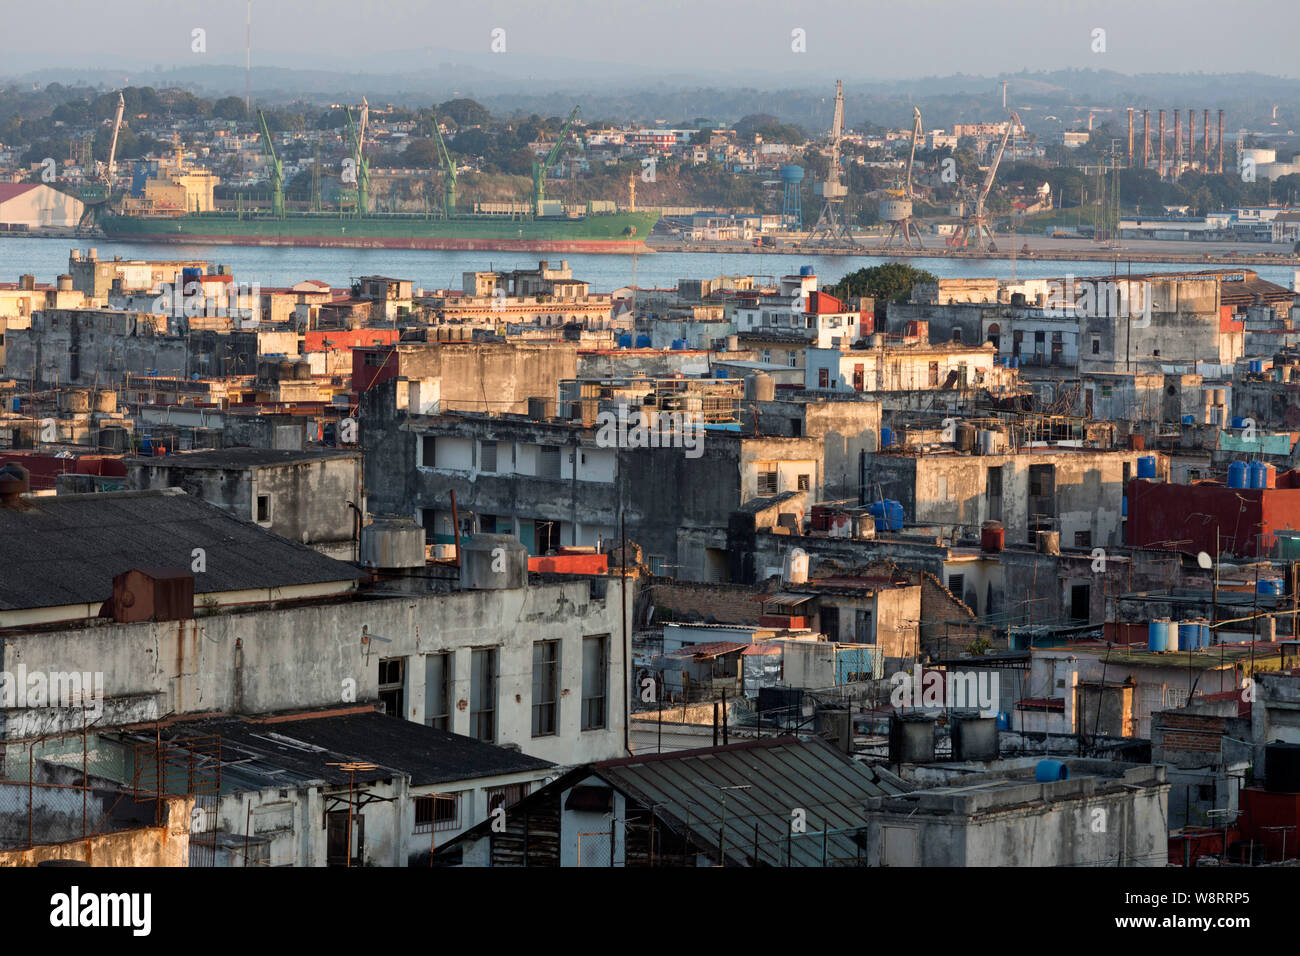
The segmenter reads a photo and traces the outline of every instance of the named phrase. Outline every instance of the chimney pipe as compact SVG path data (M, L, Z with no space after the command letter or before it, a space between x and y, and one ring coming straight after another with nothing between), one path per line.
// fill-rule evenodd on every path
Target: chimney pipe
M1176 109L1173 111L1174 123L1174 139L1173 162L1171 170L1172 175L1176 180L1178 173L1178 168L1181 158L1181 148L1182 144L1181 133L1181 111Z
M1126 165L1131 168L1133 163L1134 141L1134 108L1128 108L1127 113L1128 126L1127 155Z
M1202 128L1203 132L1202 157L1202 169L1208 173L1210 166L1209 141L1209 110L1204 108Z
M1142 166L1144 170L1149 169L1149 154L1150 150L1149 135L1149 109L1143 109L1142 156Z
M1224 111L1221 109L1217 111L1218 127L1218 136L1217 140L1218 146L1217 173L1223 174L1223 125Z
M1190 168L1196 168L1195 153L1195 111L1188 108L1188 138L1187 149L1188 163Z
M1164 178L1165 135L1165 111L1160 109L1159 114L1158 147L1158 172L1160 179Z

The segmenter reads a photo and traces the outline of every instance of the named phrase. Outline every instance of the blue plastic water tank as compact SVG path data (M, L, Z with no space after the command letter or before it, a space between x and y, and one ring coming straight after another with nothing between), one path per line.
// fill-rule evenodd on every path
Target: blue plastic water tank
M1010 720L1008 712L997 712L996 725L998 730L1010 730Z
M12 399L13 409L14 412L21 412L21 398L16 396Z
M1164 620L1152 620L1148 625L1148 650L1159 653L1168 650L1169 622Z
M650 348L651 344L651 336L647 333L638 333L636 336L636 348Z
M618 338L618 348L629 348L632 346L633 336L629 333L623 333Z
M1154 456L1146 456L1138 458L1137 478L1155 479L1156 475L1156 460Z
M686 350L688 344L686 339L673 339L671 345L671 350Z
M1195 418L1191 414L1182 416L1182 424L1187 425L1194 424Z
M900 501L886 499L882 501L872 502L869 506L869 513L873 516L876 531L901 531L903 526L903 508Z
M802 277L809 277L815 275L814 268L810 265L805 265L800 267L799 275Z
M1127 516L1128 513L1127 496L1123 496L1122 499L1122 516Z
M1069 776L1069 769L1067 765L1059 761L1051 760L1041 760L1035 767L1035 781L1044 783L1067 780Z
M1264 489L1266 485L1266 469L1263 463L1258 461L1251 461L1248 466L1249 488L1254 489Z
M881 429L881 447L884 448L892 446L894 438L892 429L886 427Z
M1010 357L1010 368L1019 368L1019 357L1014 355Z
M1235 429L1243 428L1245 420L1243 417L1231 417L1231 427Z
M716 368L714 371L714 377L718 379L723 379L728 378L728 374L727 369L723 368Z
M1257 589L1257 593L1262 594L1275 595L1281 593L1281 586L1275 581L1267 579L1258 582Z
M1229 464L1228 473L1228 488L1247 488L1247 473L1248 471L1246 463L1242 461L1235 461Z
M1249 371L1252 373L1258 373L1262 372L1262 360L1251 360L1249 364Z
M1199 644L1199 624L1187 620L1178 624L1178 649L1184 651L1194 650Z

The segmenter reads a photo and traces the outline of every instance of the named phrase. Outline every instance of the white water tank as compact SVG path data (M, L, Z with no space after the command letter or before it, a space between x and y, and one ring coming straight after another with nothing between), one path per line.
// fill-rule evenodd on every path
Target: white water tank
M788 552L784 560L782 577L785 584L802 584L807 582L808 576L809 559L808 555L803 549L795 548Z

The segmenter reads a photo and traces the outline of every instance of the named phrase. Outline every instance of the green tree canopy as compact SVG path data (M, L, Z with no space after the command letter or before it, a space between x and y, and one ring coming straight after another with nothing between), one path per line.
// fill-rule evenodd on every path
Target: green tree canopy
M836 283L825 290L830 294L844 300L854 297L872 297L879 303L889 301L902 302L906 301L917 283L936 281L936 276L903 263L889 262L881 265L860 269L843 277Z

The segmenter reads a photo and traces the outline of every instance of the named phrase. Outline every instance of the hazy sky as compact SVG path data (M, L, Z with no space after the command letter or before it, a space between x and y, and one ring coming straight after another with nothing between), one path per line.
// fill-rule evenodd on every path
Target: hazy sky
M885 78L1089 68L1124 72L1256 72L1299 77L1300 0L754 0L639 0L459 0L453 3L412 0L252 0L253 65L340 70L359 69L407 72L430 66L442 55L505 72L536 72L537 56L587 67L607 63L613 71L727 72L736 85L764 87L764 76L810 73ZM4 0L4 22L12 42L0 70L12 72L55 66L146 68L204 63L244 65L246 0ZM493 29L505 29L506 53L493 56L489 49ZM806 53L791 52L791 30L806 30ZM193 29L206 30L206 53L191 52ZM1093 30L1105 30L1105 52L1093 52Z

